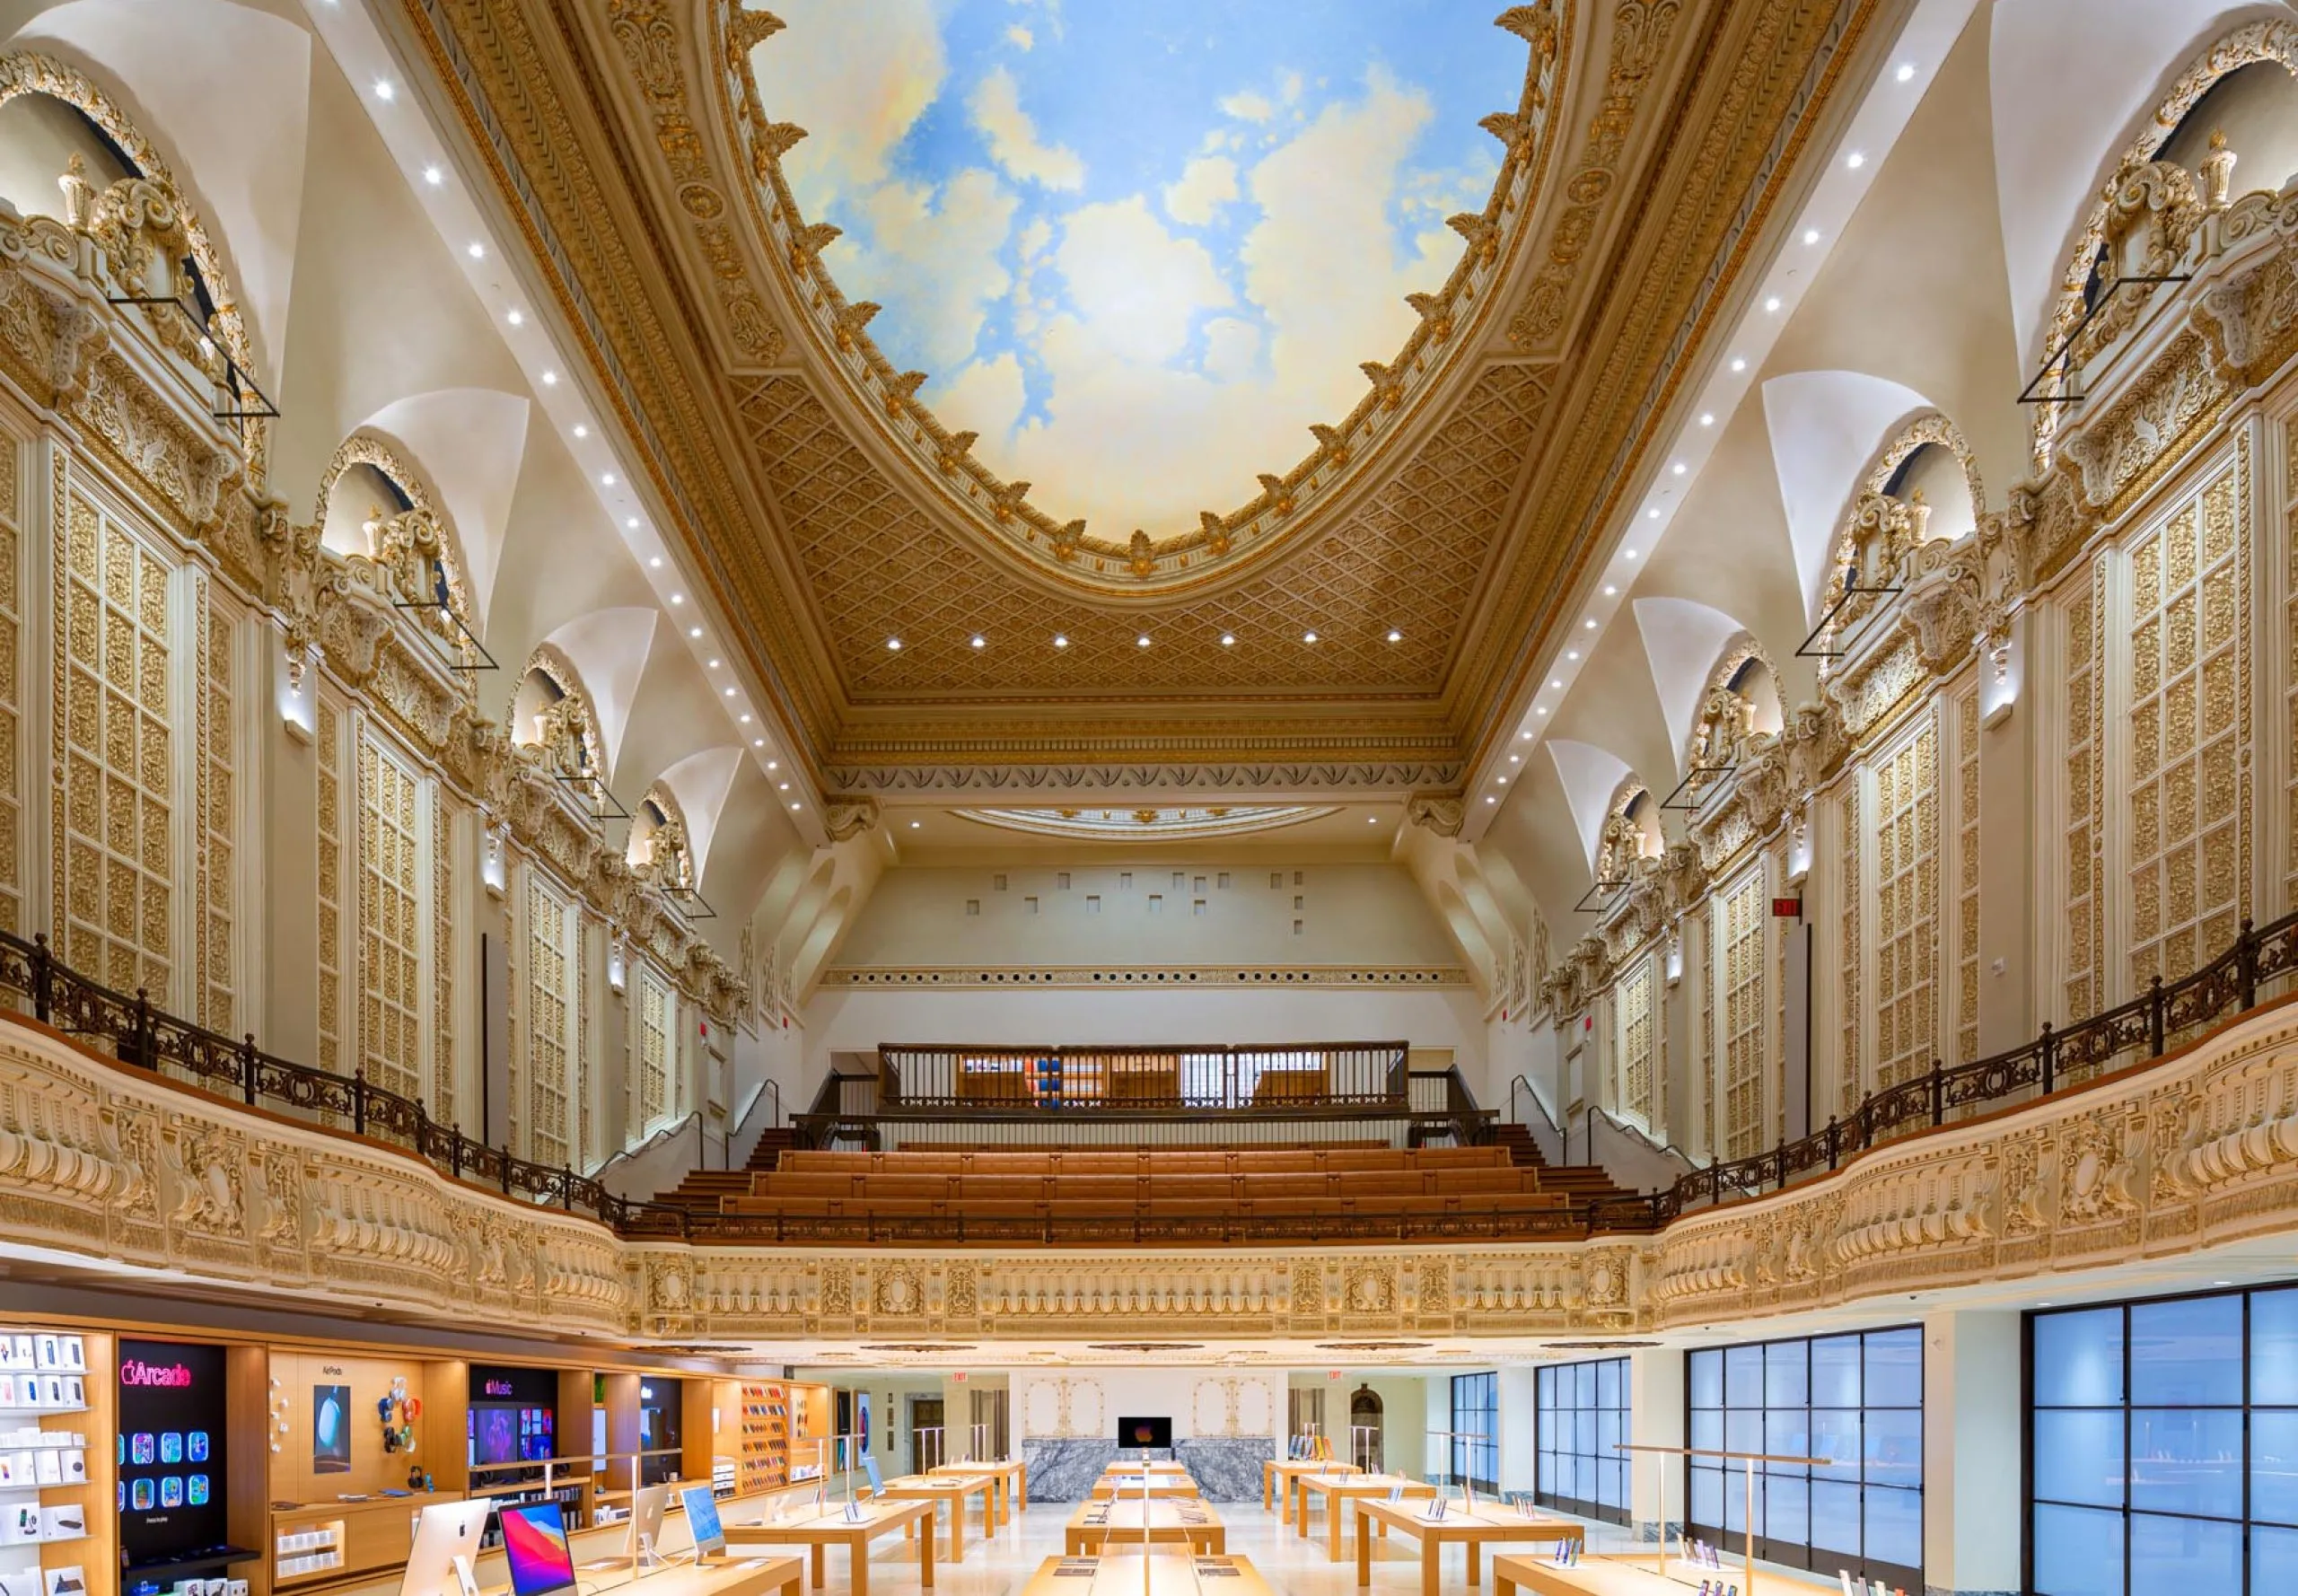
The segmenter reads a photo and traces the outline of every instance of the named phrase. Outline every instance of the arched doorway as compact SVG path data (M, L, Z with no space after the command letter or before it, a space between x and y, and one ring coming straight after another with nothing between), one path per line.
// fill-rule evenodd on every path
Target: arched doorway
M1362 1385L1350 1396L1350 1422L1349 1457L1370 1473L1384 1472L1383 1455L1384 1423L1382 1400L1367 1383Z

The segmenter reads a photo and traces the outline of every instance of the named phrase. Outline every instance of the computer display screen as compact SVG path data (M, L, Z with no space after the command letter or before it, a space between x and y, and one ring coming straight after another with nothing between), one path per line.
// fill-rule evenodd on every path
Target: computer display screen
M695 1548L698 1555L714 1555L725 1550L725 1541L712 1488L705 1484L684 1487L680 1493Z
M506 1509L501 1515L504 1541L514 1596L548 1596L574 1588L576 1581L560 1506L555 1503L539 1503Z

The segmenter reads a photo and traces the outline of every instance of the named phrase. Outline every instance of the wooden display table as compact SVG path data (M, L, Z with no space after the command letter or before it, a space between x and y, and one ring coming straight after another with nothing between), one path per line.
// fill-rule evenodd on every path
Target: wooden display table
M1104 1475L1125 1474L1139 1475L1145 1471L1153 1475L1188 1475L1189 1471L1185 1464L1171 1460L1152 1460L1145 1462L1120 1458L1111 1461L1104 1467Z
M1015 1458L1003 1460L936 1465L925 1471L931 1476L958 1476L986 1475L992 1479L992 1489L987 1500L993 1504L996 1517L990 1527L993 1530L1012 1521L1017 1512L1027 1509L1026 1463Z
M1180 1475L1150 1475L1145 1495L1152 1498L1197 1498L1202 1495L1194 1478L1184 1473ZM1092 1487L1090 1496L1095 1500L1107 1500L1119 1495L1139 1499L1145 1495L1142 1477L1138 1472L1128 1475L1103 1475Z
M1180 1545L1197 1552L1216 1554L1225 1552L1225 1526L1212 1508L1188 1501L1124 1499L1081 1504L1069 1519L1065 1530L1065 1551L1073 1556L1140 1548L1144 1542Z
M934 1504L934 1517L938 1517L940 1504L947 1504L951 1509L949 1558L953 1562L962 1559L966 1496L979 1494L984 1502L985 1534L996 1529L989 1496L999 1482L988 1474L987 1473L930 1474L903 1477L886 1482L882 1489L872 1495L890 1501L919 1501ZM928 1518L926 1532L931 1534L934 1518Z
M580 1569L583 1591L605 1592L636 1586L648 1596L765 1596L771 1592L782 1596L802 1596L805 1575L804 1559L795 1556L717 1557L699 1564L681 1564L644 1572L635 1583L628 1563L603 1570ZM483 1596L510 1596L511 1585L482 1585Z
M1018 1596L1144 1596L1145 1584L1148 1596L1200 1596L1206 1589L1216 1590L1220 1596L1274 1596L1270 1586L1244 1556L1194 1558L1162 1552L1148 1557L1146 1580L1141 1557L1047 1557L1020 1592ZM1215 1577L1200 1581L1200 1572Z
M887 1501L863 1504L860 1521L849 1522L841 1506L778 1521L722 1525L729 1548L746 1548L765 1544L809 1547L811 1583L818 1591L826 1583L826 1550L833 1545L845 1547L849 1552L849 1588L853 1596L868 1596L868 1545L879 1537L899 1530L913 1530L936 1510L929 1501ZM917 1534L921 1587L934 1588L934 1534Z
M1353 1503L1356 1519L1358 1587L1369 1587L1372 1582L1372 1552L1376 1525L1416 1538L1421 1544L1422 1596L1439 1596L1442 1548L1447 1544L1460 1544L1467 1557L1467 1583L1473 1588L1481 1583L1481 1552L1487 1544L1548 1544L1583 1539L1583 1526L1564 1519L1529 1516L1502 1504L1479 1502L1471 1511L1451 1503L1441 1520L1424 1518L1425 1507L1359 1497Z
M1298 1533L1303 1539L1309 1538L1309 1500L1311 1494L1325 1494L1329 1561L1341 1562L1348 1517L1348 1502L1364 1496L1385 1500L1399 1489L1405 1498L1434 1498L1436 1489L1424 1481L1385 1475L1333 1475L1311 1474L1300 1477L1301 1511L1294 1516Z
M1685 1596L1697 1588L1694 1581L1717 1578L1746 1588L1746 1576L1740 1565L1702 1570L1680 1557L1670 1558L1671 1574L1664 1576L1655 1571L1650 1553L1631 1557L1585 1557L1576 1565L1562 1568L1539 1557L1495 1556L1493 1561L1495 1596L1513 1596L1519 1589L1546 1596ZM1812 1587L1802 1581L1768 1580L1771 1590L1809 1592Z
M1305 1460L1271 1460L1264 1461L1264 1508L1279 1512L1280 1523L1292 1523L1294 1511L1294 1482L1305 1474L1320 1472L1335 1475L1355 1475L1364 1472L1357 1465Z

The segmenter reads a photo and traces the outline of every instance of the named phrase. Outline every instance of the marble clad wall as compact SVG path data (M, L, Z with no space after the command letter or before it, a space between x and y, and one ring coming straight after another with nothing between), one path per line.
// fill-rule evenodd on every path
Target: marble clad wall
M1188 1468L1205 1500L1215 1503L1258 1502L1262 1495L1262 1463L1278 1454L1275 1437L1224 1437L1180 1438L1171 1451L1156 1451L1153 1457L1178 1460ZM1111 1440L1031 1438L1022 1443L1029 1498L1033 1502L1073 1502L1085 1499L1110 1463L1120 1457L1120 1450ZM1121 1455L1135 1460L1141 1449L1127 1448Z

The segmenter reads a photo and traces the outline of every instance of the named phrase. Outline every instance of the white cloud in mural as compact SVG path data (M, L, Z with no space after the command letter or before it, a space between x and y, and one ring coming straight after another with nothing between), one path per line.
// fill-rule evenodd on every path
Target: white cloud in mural
M806 127L810 135L785 158L784 171L808 216L822 215L834 197L881 182L888 174L890 154L940 93L947 66L933 0L883 0L864 8L841 0L799 0L778 8L794 31L803 29L803 48L793 48L777 36L757 47L750 58L762 96L778 118Z
M1013 279L1002 259L1016 211L1016 197L990 172L974 168L957 174L938 192L922 185L890 181L870 191L864 203L873 249L855 258L839 258L838 267L842 285L852 298L875 300L899 314L931 370L949 369L968 358L979 338L990 304L1007 292Z
M968 102L973 124L986 139L993 158L1003 171L1017 180L1035 182L1054 189L1073 190L1083 188L1085 174L1083 163L1071 149L1041 142L1031 118L1021 108L1017 80L1002 66L985 75Z
M1213 155L1189 161L1178 182L1165 186L1162 191L1165 211L1176 221L1189 226L1203 226L1213 221L1219 209L1240 197L1236 163L1225 156Z
M1005 39L1025 53L1034 47L1035 40L1033 32L1026 26L1016 23L1005 28Z
M1268 122L1275 116L1276 107L1267 97L1253 91L1243 91L1223 98L1218 105L1225 114L1241 120L1256 123Z

